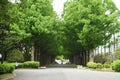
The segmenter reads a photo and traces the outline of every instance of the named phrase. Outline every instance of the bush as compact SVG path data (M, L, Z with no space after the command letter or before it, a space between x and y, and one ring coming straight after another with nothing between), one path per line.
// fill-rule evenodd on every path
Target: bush
M18 63L18 67L16 68L38 68L39 66L39 62L35 61L29 61L22 63ZM16 67L16 63L9 63L12 65L15 67Z
M96 69L97 65L96 63L92 62L88 62L87 65L88 68Z
M19 63L18 66L18 68L24 68L24 64L23 63Z
M15 66L11 64L6 63L4 64L0 64L0 73L10 73L14 71L15 67Z
M104 66L100 63L96 63L96 68L98 69L102 69L103 67Z
M103 65L104 68L110 68L111 66L111 62L105 62Z
M18 63L18 67L16 67L16 63L9 63L11 64L17 68L24 68L24 64L22 63Z
M118 72L120 72L120 60L115 60L117 61L114 61L112 65L112 69Z
M39 66L39 62L35 61L28 61L23 63L24 68L38 68Z
M10 51L8 55L7 60L11 62L16 62L16 61L20 62L24 61L24 57L22 52L18 49L13 49L15 50Z

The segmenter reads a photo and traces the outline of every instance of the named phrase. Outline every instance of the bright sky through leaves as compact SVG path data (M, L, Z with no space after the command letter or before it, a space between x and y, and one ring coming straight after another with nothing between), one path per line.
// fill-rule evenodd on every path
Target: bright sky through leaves
M62 11L63 11L64 3L65 2L68 0L53 0L53 2L54 10L58 13L56 14L61 15ZM113 1L116 5L119 10L120 10L120 0L113 0ZM16 1L14 0L8 0L14 2ZM20 0L18 0L18 1L19 1Z
M116 5L119 10L120 10L120 0L113 0L113 1Z
M63 11L64 3L65 2L68 0L53 0L54 2L53 1L54 10L56 11L58 15L61 15L62 11ZM120 0L113 0L113 1L116 5L119 10L120 10Z

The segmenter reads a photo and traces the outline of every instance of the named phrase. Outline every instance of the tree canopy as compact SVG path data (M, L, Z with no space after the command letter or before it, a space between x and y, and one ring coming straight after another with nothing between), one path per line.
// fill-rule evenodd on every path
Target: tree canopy
M18 48L26 53L31 53L29 52L33 50L35 54L39 55L46 54L57 56L58 55L63 55L67 56L79 54L88 50L92 50L101 45L105 45L110 39L112 35L118 32L119 32L119 24L118 19L120 11L118 10L112 0L68 0L64 5L64 10L61 19L57 18L57 16L54 10L53 9L52 0L22 0L18 3L11 3L7 1L9 0L1 0L0 3L0 23L4 23L9 25L10 29L10 33L8 37L4 38L6 39L5 43L9 43L9 46L6 46L6 50L8 47L8 50L15 48ZM7 34L8 36L8 31Z
M70 36L70 41L72 42L74 40L71 40L71 39L75 38L73 39L77 38L75 41L78 45L78 42L83 48L88 49L93 49L101 45L104 45L111 37L111 35L117 32L119 27L118 22L118 17L119 11L116 7L112 0L88 0L71 0L67 2L66 2L63 15L64 20L65 24L65 28L67 31L66 33Z

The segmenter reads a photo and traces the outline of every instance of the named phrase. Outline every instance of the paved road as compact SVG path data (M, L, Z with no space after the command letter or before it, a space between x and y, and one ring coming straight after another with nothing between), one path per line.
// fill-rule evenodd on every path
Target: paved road
M14 79L15 80L120 80L120 73L110 72L106 72L96 71L86 70L67 68L50 68L48 69L31 70L15 70L16 76Z

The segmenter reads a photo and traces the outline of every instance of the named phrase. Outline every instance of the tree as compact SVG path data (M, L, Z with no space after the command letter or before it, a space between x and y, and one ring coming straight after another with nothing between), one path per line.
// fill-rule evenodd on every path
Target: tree
M8 6L8 2L9 4L8 0L0 0L0 23L7 23L7 22L9 19L9 15L7 13L9 7Z
M9 43L10 39L8 41L9 36L10 38L9 31L9 24L11 20L10 19L10 14L9 16L8 11L10 8L11 3L7 0L0 0L0 49L1 47L0 52L2 55L2 64L5 59L6 59L7 53L9 50L9 49L11 46L10 47L7 45L11 44Z
M24 61L23 53L18 49L14 49L10 51L7 57L7 60L11 62L16 62L16 61L20 62Z
M57 28L59 23L58 22L56 17L56 13L53 10L52 4L52 0L21 0L21 3L17 4L16 3L9 12L11 14L11 18L15 21L10 24L11 28L11 33L18 36L18 38L20 45L25 48L26 51L23 52L29 52L30 49L31 51L31 58L32 60L36 58L36 56L45 56L45 58L49 55L47 54L56 55L57 51L58 51L57 38L56 39L57 32ZM45 60L42 58L44 57L40 57L44 64ZM41 63L42 65L42 62Z
M116 60L120 60L120 48L117 48L115 51L114 56L115 61Z
M110 39L112 34L116 33L116 32L118 29L118 21L117 23L118 15L119 11L118 10L112 1L113 0L102 0L104 1L99 0L95 1L97 0L69 0L65 5L63 16L65 22L66 28L66 30L70 33L67 35L71 35L70 39L75 38L76 38L75 42L82 46L84 48L82 49L89 50L90 54L90 61L93 61L93 49L101 45L103 45ZM73 41L74 40L71 40L71 44ZM76 48L71 48L74 49Z

